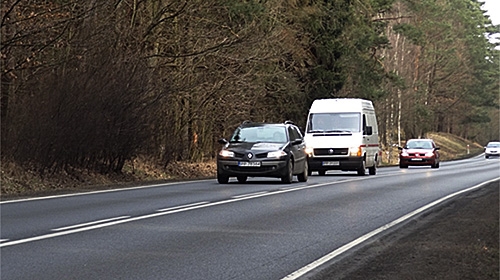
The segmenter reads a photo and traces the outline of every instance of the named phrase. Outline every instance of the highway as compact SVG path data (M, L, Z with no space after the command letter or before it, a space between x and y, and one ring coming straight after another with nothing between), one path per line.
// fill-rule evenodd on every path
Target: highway
M466 160L443 162L438 170L427 167L412 167L405 169L386 167L378 169L377 175L357 176L355 172L329 171L326 176L311 175L306 183L300 183L294 178L293 184L282 184L278 178L250 178L246 184L239 184L233 179L226 185L218 184L215 179L161 184L132 188L0 202L1 228L0 234L1 279L267 279L296 279L325 265L331 260L355 246L362 246L366 240L377 238L378 234L396 224L402 225L411 218L462 191L480 187L482 183L500 178L500 160L477 157Z

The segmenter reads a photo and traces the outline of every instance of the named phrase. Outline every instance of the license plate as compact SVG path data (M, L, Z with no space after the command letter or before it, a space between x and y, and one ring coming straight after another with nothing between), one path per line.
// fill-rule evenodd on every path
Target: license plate
M421 161L424 159L418 158L415 158L411 159L411 161Z
M261 162L240 162L239 161L238 166L243 167L259 167L261 166Z
M322 164L322 166L339 166L340 164L340 162L338 161L323 161Z

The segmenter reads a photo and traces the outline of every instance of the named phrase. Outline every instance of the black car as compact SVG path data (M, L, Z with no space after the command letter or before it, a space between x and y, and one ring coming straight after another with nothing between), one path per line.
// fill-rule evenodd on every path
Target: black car
M270 177L281 178L282 182L287 183L291 183L295 174L300 182L306 182L308 178L308 168L303 135L298 127L291 122L287 122L278 124L264 123L254 123L246 121L239 126L235 131L229 141L220 138L219 143L223 144L224 146L217 156L217 181L222 184L228 183L230 177L236 177L239 183L245 183L248 177Z

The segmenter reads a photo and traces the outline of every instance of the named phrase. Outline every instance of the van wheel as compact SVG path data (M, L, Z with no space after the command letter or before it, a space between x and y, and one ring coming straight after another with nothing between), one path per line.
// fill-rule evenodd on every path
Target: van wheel
M308 166L307 160L304 165L304 168L303 173L297 175L298 181L301 182L305 182L309 179L308 178L309 173Z
M357 174L361 176L367 175L366 174L366 164L364 160L362 162L362 166L357 169Z
M373 166L369 168L369 175L376 175L377 167L377 161L376 163L375 161Z

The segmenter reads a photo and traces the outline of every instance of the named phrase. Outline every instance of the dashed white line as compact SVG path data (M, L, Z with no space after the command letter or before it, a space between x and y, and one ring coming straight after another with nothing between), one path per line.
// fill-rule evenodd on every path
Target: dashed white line
M118 217L106 219L79 224L70 226L53 229L51 230L54 231L60 231L83 227L97 224L102 223L128 218L131 216L120 216L122 217Z

